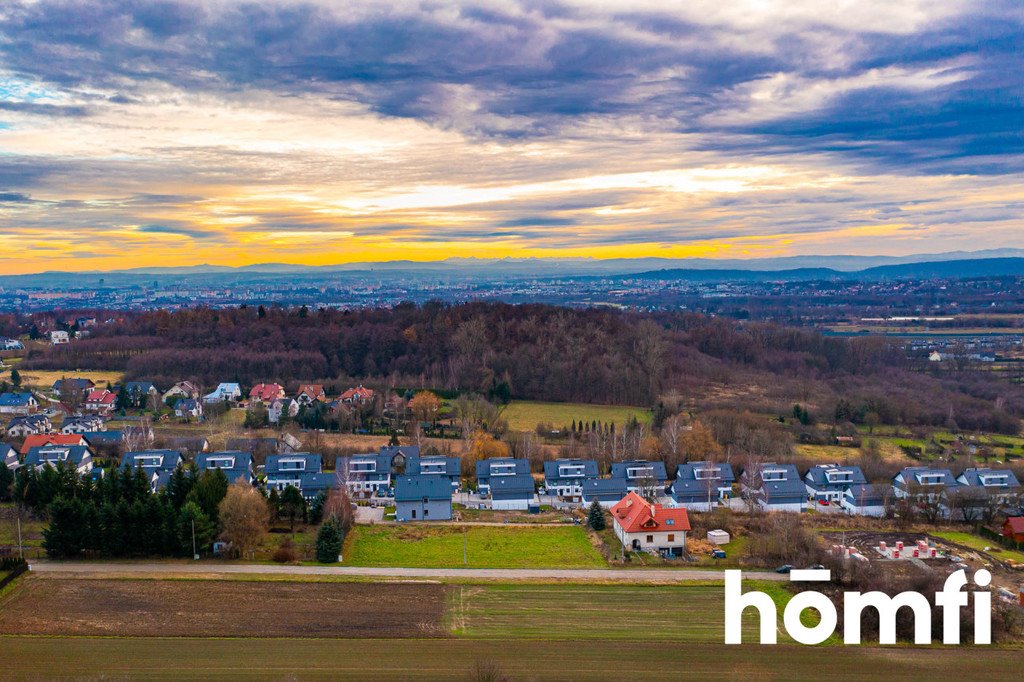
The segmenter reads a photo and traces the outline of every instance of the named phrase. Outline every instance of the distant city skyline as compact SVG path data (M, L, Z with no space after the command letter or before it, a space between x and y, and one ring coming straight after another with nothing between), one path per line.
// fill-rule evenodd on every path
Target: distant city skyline
M767 258L797 255L903 255L1024 247L1024 103L1019 51L1024 15L1018 2L732 2L577 1L425 3L313 2L11 0L0 7L0 264L3 274L209 264L234 266L270 262L316 265L399 260L432 261L453 257Z

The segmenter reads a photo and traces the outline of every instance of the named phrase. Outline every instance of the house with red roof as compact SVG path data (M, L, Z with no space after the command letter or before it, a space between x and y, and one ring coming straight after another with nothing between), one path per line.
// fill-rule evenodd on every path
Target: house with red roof
M87 394L84 404L84 409L88 411L103 415L108 415L113 412L116 402L117 394L111 391L104 389L93 389Z
M326 395L323 385L315 384L304 384L300 386L295 400L300 405L309 405L315 402L326 402Z
M340 397L340 401L345 404L362 403L368 402L373 400L375 394L373 390L359 385L358 387L349 389L342 393Z
M1003 535L1018 544L1024 544L1024 516L1019 516L1015 517L1008 517L1004 523L1003 530Z
M72 434L52 433L50 434L33 434L26 436L24 441L20 449L20 454L25 455L34 447L41 447L50 445L61 446L89 445L82 434Z
M285 391L283 387L276 383L259 383L252 388L249 394L250 401L259 402L269 404L278 399L285 397Z
M685 550L686 534L691 528L687 510L683 508L671 508L649 502L635 492L630 492L611 508L614 530L624 547L631 551L643 551L678 556Z

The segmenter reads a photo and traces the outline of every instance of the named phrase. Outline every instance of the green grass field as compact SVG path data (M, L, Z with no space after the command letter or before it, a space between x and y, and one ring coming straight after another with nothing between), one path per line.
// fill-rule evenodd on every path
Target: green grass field
M952 542L984 552L986 547L990 548L987 552L1000 559L1024 564L1024 553L1002 547L997 542L964 532L946 531L930 533L935 537Z
M575 526L559 527L476 526L469 527L465 539L469 567L483 568L604 568L607 564L592 545L583 529ZM464 537L462 528L457 526L380 526L358 526L346 541L344 565L357 566L398 566L420 568L463 568Z
M508 423L509 428L515 431L534 431L538 424L551 424L557 428L570 427L573 421L589 423L595 421L605 423L615 423L617 427L621 427L633 417L644 423L650 423L652 415L648 408L569 403L555 403L531 401L514 401L503 409L502 416Z

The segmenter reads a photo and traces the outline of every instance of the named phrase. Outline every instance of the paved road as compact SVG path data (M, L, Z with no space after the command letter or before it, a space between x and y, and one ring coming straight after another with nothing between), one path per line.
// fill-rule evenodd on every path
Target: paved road
M65 562L37 561L30 565L31 571L42 574L168 574L223 575L227 574L306 575L327 575L364 577L437 579L443 578L494 579L514 580L525 579L570 580L584 582L621 581L626 582L678 582L720 580L725 579L722 570L609 569L445 569L300 566L266 564L193 563ZM744 572L744 577L750 579L785 581L788 577L771 572Z

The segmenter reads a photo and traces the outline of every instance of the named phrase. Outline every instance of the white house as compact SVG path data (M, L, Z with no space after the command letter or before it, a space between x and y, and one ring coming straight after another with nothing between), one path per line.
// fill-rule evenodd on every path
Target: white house
M69 343L70 339L69 332L61 330L56 330L49 333L51 344L56 345L65 344Z
M240 399L241 395L241 389L239 383L220 383L214 391L208 394L203 397L203 402L207 404L217 403L225 401L236 401Z
M634 492L629 492L626 496L611 508L614 531L624 547L631 551L643 551L662 554L679 555L685 550L686 533L691 529L686 508L671 508L648 502Z
M865 484L856 484L847 488L844 492L840 504L845 511L852 515L875 517L883 517L885 513L887 486L881 486Z

